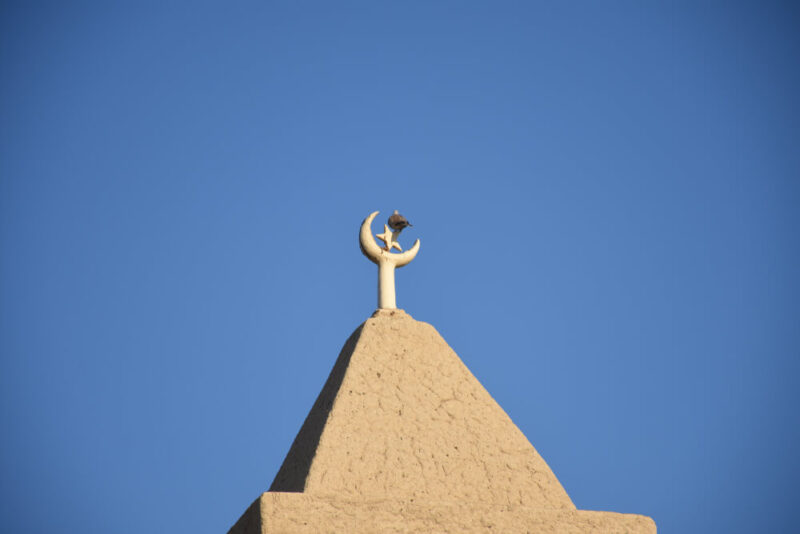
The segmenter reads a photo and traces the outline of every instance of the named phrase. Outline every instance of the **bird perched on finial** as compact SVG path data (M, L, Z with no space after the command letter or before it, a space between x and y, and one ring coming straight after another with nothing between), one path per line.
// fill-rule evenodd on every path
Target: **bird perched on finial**
M393 214L388 218L388 224L390 228L394 231L398 233L407 227L414 226L408 222L408 221L403 215L399 214L398 210L395 210Z

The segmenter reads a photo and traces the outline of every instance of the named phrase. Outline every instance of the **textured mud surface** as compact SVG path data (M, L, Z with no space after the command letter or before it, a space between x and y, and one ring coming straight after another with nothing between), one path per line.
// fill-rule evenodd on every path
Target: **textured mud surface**
M352 532L461 532L546 533L610 532L656 533L655 523L645 516L577 510L560 483L536 450L431 325L416 321L401 310L380 310L354 332L344 346L327 381L296 438L269 491L256 500L234 526L229 534Z
M575 508L562 486L536 450L432 326L415 320L401 310L381 311L358 328L345 345L328 380L269 491L299 491L307 494L354 498L394 497L406 499L526 505L539 508Z
M239 521L229 534L295 533L299 534L336 533L503 533L581 534L590 533L623 533L656 534L656 527L652 519L640 515L574 510L545 510L516 505L489 505L478 503L415 503L404 501L382 500L364 501L317 497L296 493L264 493Z

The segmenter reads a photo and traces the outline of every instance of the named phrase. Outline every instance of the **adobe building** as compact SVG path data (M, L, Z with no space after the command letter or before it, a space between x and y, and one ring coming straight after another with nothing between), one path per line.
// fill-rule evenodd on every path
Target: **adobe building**
M390 533L409 532L464 533L656 533L655 523L648 516L578 510L542 457L432 326L416 320L395 306L394 269L410 262L419 251L419 239L407 252L393 253L400 231L384 226L383 249L373 239L370 227L377 211L364 220L360 234L361 251L379 266L379 309L357 329L346 342L324 386L293 443L271 487L254 502L230 530L228 534L307 533Z

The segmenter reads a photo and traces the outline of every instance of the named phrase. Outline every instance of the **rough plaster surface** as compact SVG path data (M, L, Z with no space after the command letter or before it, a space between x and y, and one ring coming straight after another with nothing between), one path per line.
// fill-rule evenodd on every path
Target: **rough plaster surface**
M415 320L401 310L379 310L349 337L269 490L254 503L231 530L231 534L295 532L656 532L652 519L640 516L578 510L540 455L432 326Z
M350 500L293 493L280 493L268 492L257 499L228 534L263 534L286 533L306 534L331 533L410 533L414 532L466 534L475 533L519 534L526 533L561 534L596 533L623 533L656 534L656 526L652 519L639 515L564 509L536 509L520 505L490 505L483 503L422 503L394 500Z
M328 379L269 491L301 491L308 494L355 498L392 497L407 499L515 504L544 508L575 508L562 486L535 449L432 326L415 320L401 310L380 310L357 330L346 343Z

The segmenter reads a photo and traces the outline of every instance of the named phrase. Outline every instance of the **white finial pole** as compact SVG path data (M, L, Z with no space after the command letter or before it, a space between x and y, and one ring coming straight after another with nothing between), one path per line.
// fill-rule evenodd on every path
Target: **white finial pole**
M390 261L383 261L378 264L378 309L396 309L396 301L395 278L394 273L395 267Z
M378 308L383 309L396 309L396 301L394 275L395 268L404 266L414 259L419 249L420 242L418 238L412 248L404 252L396 254L390 252L391 247L400 248L395 240L397 233L392 233L390 239L388 235L389 231L386 225L384 235L378 236L386 242L386 249L379 248L372 235L371 224L379 212L377 211L369 215L362 223L359 236L360 247L365 256L378 266Z

